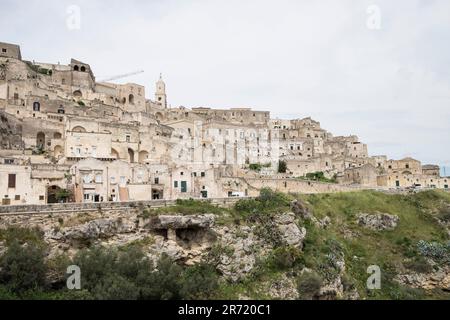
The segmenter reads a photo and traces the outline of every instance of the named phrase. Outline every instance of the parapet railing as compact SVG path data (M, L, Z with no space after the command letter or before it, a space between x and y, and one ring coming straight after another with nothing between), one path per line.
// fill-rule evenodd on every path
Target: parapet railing
M46 214L66 212L100 211L107 210L133 209L136 208L158 208L176 205L177 200L152 200L148 201L138 201L116 202L86 203L64 203L56 204L34 205L0 205L0 215L10 215L33 214ZM194 199L200 201L209 202L216 205L227 205L236 203L239 200L245 198L220 198Z

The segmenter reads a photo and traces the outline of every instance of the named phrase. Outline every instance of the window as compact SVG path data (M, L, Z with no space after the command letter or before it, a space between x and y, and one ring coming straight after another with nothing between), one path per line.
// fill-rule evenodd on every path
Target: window
M45 199L45 196L41 195L40 197L39 195L39 200L42 201Z
M5 53L7 52L7 49L6 48L2 48L2 52Z
M8 188L16 188L16 174L9 174L8 177Z
M13 164L14 163L14 159L4 159L4 164Z
M186 193L187 191L187 182L185 181L181 181L181 191L182 193Z
M15 195L15 199L16 201L20 201L21 197L20 195Z
M128 135L126 137L126 142L129 143L131 142L131 137L132 136Z
M120 183L121 185L125 185L126 181L126 177L122 176L120 178Z
M174 188L178 188L178 181L174 181Z
M33 111L39 112L40 110L40 103L38 102L34 102L33 105Z
M159 184L159 178L155 178L154 180L154 184Z
M95 180L95 181L97 184L101 184L103 182L102 179L102 177L103 179L102 174L97 174Z
M183 176L184 176L184 172L181 172L180 175Z
M91 176L89 174L85 174L87 175L84 175L83 180L84 183L86 184L90 184L92 181Z
M193 174L194 177L197 177L197 173L195 171Z
M206 173L205 172L201 172L201 177L205 177L206 175Z

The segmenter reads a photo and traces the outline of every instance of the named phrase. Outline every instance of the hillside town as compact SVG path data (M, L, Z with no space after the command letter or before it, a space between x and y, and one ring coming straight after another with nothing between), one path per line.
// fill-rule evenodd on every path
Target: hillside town
M90 203L186 199L242 197L258 195L261 189L267 187L284 192L318 193L363 189L448 188L450 178L441 177L439 166L423 163L413 158L393 160L385 156L371 156L367 146L356 136L336 136L321 127L320 123L310 118L289 120L272 119L269 111L258 111L242 107L223 110L206 107L171 107L162 74L158 79L152 99L147 98L150 94L143 85L132 83L97 82L94 72L88 63L73 59L67 65L23 60L20 46L7 43L0 43L0 195L2 205L34 205L65 202Z

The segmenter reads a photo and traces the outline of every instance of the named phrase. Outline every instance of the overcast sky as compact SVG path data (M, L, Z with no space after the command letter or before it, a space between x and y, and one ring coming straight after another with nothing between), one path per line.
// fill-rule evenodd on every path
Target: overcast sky
M72 57L90 63L98 79L142 70L146 73L122 80L146 85L148 98L153 98L154 84L162 71L167 86L169 102L173 107L182 105L187 107L208 106L217 108L246 107L271 111L273 117L292 118L311 116L322 123L322 127L337 135L356 134L369 145L370 155L385 154L392 158L413 156L424 162L450 166L450 1L446 0L294 0L290 1L238 0L211 0L95 1L34 0L24 1L1 0L0 23L0 41L21 44L23 59L67 64ZM73 29L74 16L66 11L71 4L81 9L80 29Z

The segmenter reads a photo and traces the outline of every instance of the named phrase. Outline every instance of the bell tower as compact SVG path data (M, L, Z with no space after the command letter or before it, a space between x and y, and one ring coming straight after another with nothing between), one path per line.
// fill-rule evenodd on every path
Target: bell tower
M162 78L162 74L160 74L160 78L156 84L156 92L155 96L156 102L162 106L163 108L167 108L167 102L166 87L165 83Z

